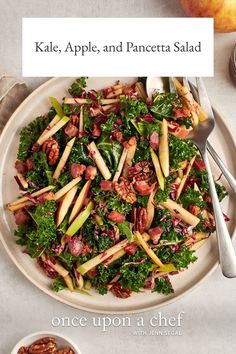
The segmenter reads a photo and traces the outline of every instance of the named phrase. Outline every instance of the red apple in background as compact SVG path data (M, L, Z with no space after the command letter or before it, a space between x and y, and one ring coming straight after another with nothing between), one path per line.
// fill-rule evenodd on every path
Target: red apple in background
M180 3L187 16L196 17L214 17L214 24L216 32L232 32L236 31L236 0L180 0Z

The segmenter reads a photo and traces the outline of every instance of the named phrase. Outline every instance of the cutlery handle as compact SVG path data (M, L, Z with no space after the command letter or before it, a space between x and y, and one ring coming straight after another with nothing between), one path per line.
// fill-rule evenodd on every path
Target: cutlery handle
M209 162L207 154L205 150L202 154L206 167L208 174L208 178L210 189L213 207L215 219L219 251L220 263L223 275L229 278L236 277L236 257L235 253L229 233L224 218L220 205L216 190L215 185L211 171Z
M218 166L221 170L231 187L235 194L236 194L236 180L226 167L223 162L219 156L213 148L209 142L207 142L207 148L210 153L212 157L215 161Z

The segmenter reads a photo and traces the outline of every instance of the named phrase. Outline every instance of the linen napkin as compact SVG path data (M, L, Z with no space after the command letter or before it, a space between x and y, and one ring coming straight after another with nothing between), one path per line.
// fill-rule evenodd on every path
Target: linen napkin
M0 68L0 133L1 133L9 118L19 105L26 97L29 93L25 82L7 74L1 66Z

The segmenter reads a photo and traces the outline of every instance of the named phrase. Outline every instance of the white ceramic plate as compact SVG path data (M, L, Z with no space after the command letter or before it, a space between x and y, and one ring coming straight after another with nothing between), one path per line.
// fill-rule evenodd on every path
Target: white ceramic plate
M160 295L156 293L139 293L127 299L119 299L110 294L102 296L93 291L92 296L87 296L77 293L71 293L68 291L63 291L59 293L54 293L50 288L51 280L46 277L38 268L33 260L26 255L22 253L22 249L15 243L14 231L15 227L14 219L10 213L4 210L4 205L9 202L15 199L18 191L18 187L15 182L13 177L15 173L14 165L16 158L18 144L19 132L21 128L29 123L35 116L45 113L49 110L50 105L48 101L48 96L53 96L60 100L68 94L67 89L74 80L73 78L55 78L48 81L32 93L21 105L13 115L6 126L2 134L0 142L0 204L1 208L0 225L1 238L4 246L15 264L27 278L39 288L55 299L74 307L92 312L103 313L131 313L143 311L163 306L178 299L195 287L215 269L218 263L218 253L215 235L212 235L210 239L201 249L197 251L198 261L191 265L188 270L172 277L175 293L169 296ZM233 174L236 172L235 147L233 139L222 117L215 111L217 126L210 140ZM226 198L223 204L223 210L232 220L228 223L231 235L235 226L235 222L236 208L232 201L232 198ZM112 84L118 79L116 78L90 78L88 81L88 89L99 89ZM118 78L123 82L132 82L135 78ZM219 171L212 163L214 176L219 176Z
M23 338L16 344L11 353L12 354L18 354L18 350L23 346L27 346L26 347L30 345L37 340L38 340L45 337L51 337L55 338L56 342L59 347L69 347L73 350L75 354L81 354L81 352L75 343L68 338L63 335L57 333L51 332L38 332L30 334L29 335Z

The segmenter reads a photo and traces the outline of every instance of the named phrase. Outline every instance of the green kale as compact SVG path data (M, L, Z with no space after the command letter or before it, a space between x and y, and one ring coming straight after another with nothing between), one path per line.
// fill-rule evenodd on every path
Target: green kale
M149 197L149 195L145 195L145 196L138 195L137 198L137 199L136 203L141 206L145 208L146 208L148 203Z
M130 120L130 119L139 117L140 115L144 115L148 113L148 108L146 104L142 101L137 99L133 99L127 96L125 96L121 98L122 106L121 111L122 109L125 113L125 115L126 119Z
M93 188L94 196L94 201L97 203L102 203L108 210L109 211L115 210L119 212L124 215L128 215L131 212L132 208L132 204L129 203L123 200L121 203L120 196L113 191L102 191L98 188ZM104 211L102 208L100 211L98 207L98 212L100 216L104 216Z
M105 123L101 124L101 128L102 132L106 132L106 133L110 134L113 128L113 126L118 117L115 114L111 113L108 116L108 117Z
M138 143L137 147L133 161L134 164L141 161L149 161L150 159L150 148L148 140L140 140Z
M104 232L97 227L95 231L96 225L95 221L93 218L89 218L85 224L84 225L82 230L82 234L84 238L89 244L96 252L100 253L104 251L108 248L112 246L112 241L110 237ZM109 224L104 226L105 227L109 227L110 225Z
M55 279L52 285L52 289L54 292L58 292L63 290L67 288L67 286L63 278L64 277L59 277Z
M171 283L169 279L169 277L159 277L155 279L155 286L154 291L161 293L165 295L170 295L168 294L174 293L174 291Z
M112 266L112 265L107 268L103 264L99 264L96 268L97 274L92 278L91 279L91 283L95 286L97 291L102 295L106 294L107 293L107 289L106 284L108 284L112 279L116 275L117 271L116 267Z
M225 188L225 187L216 182L215 181L215 185L217 193L219 200L220 201L222 201L225 197L226 195L227 197L228 193Z
M170 231L165 231L162 235L160 239L159 244L166 243L172 244L176 244L182 242L186 240L186 237L181 233L177 233L177 232L173 230L168 230Z
M131 121L134 126L139 134L144 137L146 138L150 136L152 132L156 132L160 134L160 122L158 121L153 122L153 123L148 122L141 120L143 121L137 121L134 119L131 120Z
M164 190L163 190L160 188L159 187L154 197L154 201L155 205L161 204L159 203L161 202L165 202L168 198L171 191L170 185L166 184Z
M171 220L172 216L169 211L168 209L158 209L158 207L155 211L154 220L153 224L157 226L162 225L160 226L164 229L167 229L171 227L172 225L172 224Z
M176 106L177 100L180 105L179 99L178 101L177 96L175 93L158 93L154 99L153 106L152 104L151 110L152 112L156 118L172 118L173 116L172 110L173 112L173 108L177 107Z
M202 193L203 192L208 192L209 190L208 174L206 170L201 171L196 169L193 167L191 171L190 175L194 177L200 178L199 186Z
M109 138L110 134L106 132L103 132L99 139L98 143L97 144L97 148L98 148L105 159L107 163L109 168L112 172L116 171L120 158L123 148L122 144L117 141L115 141L111 143Z
M78 257L73 256L70 252L63 252L59 255L59 259L66 268L66 269L71 270L73 268L73 264L78 260Z
M143 250L140 249L139 248L134 256L129 256L124 259L123 264L120 269L120 271L122 275L121 279L119 281L122 286L131 290L132 291L139 292L141 287L142 288L143 288L146 280L149 275L152 268L152 263L147 259L147 255L146 254ZM140 262L141 259L144 259L144 262ZM137 262L137 264L133 264L132 262Z
M40 151L40 152L32 154L31 159L35 166L34 170L28 171L25 176L35 184L40 187L46 186L52 183L52 173L53 173L52 169L53 168L48 165L47 158L46 154L44 152Z
M49 123L49 119L41 116L40 116L36 118L35 118L30 124L22 129L20 133L20 139L18 152L17 157L20 161L24 161L30 156L30 152L32 145L36 142L38 138L47 126Z
M94 167L94 163L93 161L89 156L88 152L84 144L79 141L76 141L73 146L69 157L69 165L71 165L73 163L80 163L88 165L93 165Z
M36 246L43 249L50 247L52 243L57 237L56 226L54 220L54 216L57 209L55 201L51 200L37 206L34 211L29 211L29 213L35 223L35 227L27 236L30 242Z
M188 268L188 267L190 263L194 263L197 259L196 255L195 257L194 255L194 251L189 249L187 246L182 246L178 251L173 253L171 261L172 262L174 263L177 269L181 269Z
M97 292L101 295L103 295L107 294L108 290L106 286L107 285L100 284L96 286L96 288Z
M198 153L198 151L196 147L191 140L182 140L170 134L169 139L170 160L170 165L172 169L175 169L179 167L179 163L186 160L190 161L192 157Z
M202 199L201 193L199 191L195 191L195 190L189 187L188 186L186 190L180 197L180 202L186 210L187 209L188 209L190 205L197 206L202 210L206 207L206 204Z
M70 171L67 171L65 172L59 176L59 179L58 177L57 183L61 186L59 187L64 187L65 185L69 183L72 178L71 173L70 175Z
M87 77L79 77L81 78L77 78L75 82L73 83L72 84L68 90L71 95L75 97L80 97L86 87L87 83L86 82Z

